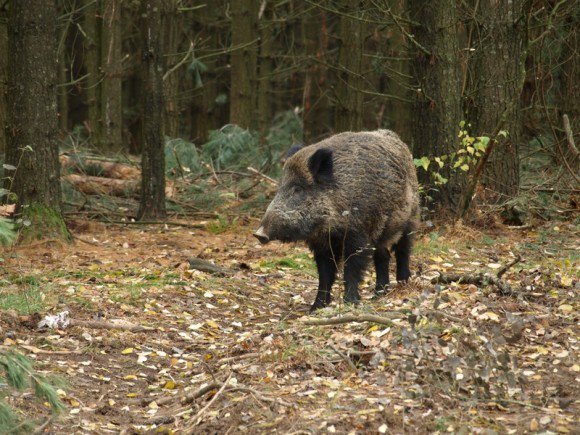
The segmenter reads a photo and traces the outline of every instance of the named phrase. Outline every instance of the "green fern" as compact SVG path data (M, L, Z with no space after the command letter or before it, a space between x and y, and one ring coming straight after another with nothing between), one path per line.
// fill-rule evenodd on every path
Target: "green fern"
M16 233L14 224L11 220L0 216L0 246L4 246L11 245L14 241L16 237Z

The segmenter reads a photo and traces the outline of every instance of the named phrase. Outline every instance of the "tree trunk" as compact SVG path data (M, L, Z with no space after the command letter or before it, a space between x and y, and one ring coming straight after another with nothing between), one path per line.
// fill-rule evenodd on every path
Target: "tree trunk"
M117 152L123 149L122 136L122 65L121 0L103 0L102 15L101 44L101 66L103 74L100 92L102 132L102 147L105 152Z
M142 192L138 217L141 220L165 218L166 214L165 201L165 156L164 151L163 120L164 107L163 103L162 58L160 35L162 31L162 0L150 0L143 3L142 10L141 36L143 52L142 57L143 61L142 70L143 85L142 89L143 103L141 112L142 116L143 139L142 154Z
M273 44L274 38L272 21L270 19L274 5L267 5L260 20L260 40L261 38L259 61L259 76L256 118L258 122L261 141L264 142L273 118L272 110L271 95L272 72L274 67L272 55Z
M563 41L563 45L560 57L561 70L559 91L558 95L559 103L558 119L552 121L555 125L562 126L563 115L568 115L573 135L577 138L580 132L580 63L578 57L579 49L578 12L572 11L566 20L566 28L567 36ZM568 143L565 132L559 137L560 149L556 152L560 159L565 159L571 169L577 172L580 165L580 161L575 156L573 151L569 149ZM578 145L580 141L576 138L575 143Z
M337 80L335 93L334 132L353 131L360 131L362 127L363 96L362 89L363 84L362 73L362 62L364 43L364 22L360 13L364 8L364 2L360 0L354 2L343 0L345 14L340 16L339 27L339 47ZM359 19L353 18L348 15L356 15Z
M1 55L0 58L0 154L3 155L6 149L6 134L7 126L6 122L7 112L7 88L8 74L7 55ZM0 53L8 53L7 15L4 9L0 9ZM0 202L2 199L0 196Z
M255 128L256 124L254 117L256 102L256 87L255 78L257 74L257 32L256 27L259 1L251 0L236 0L230 2L231 14L231 39L232 43L231 64L230 110L230 122L246 129Z
M457 135L461 118L461 97L457 29L457 8L455 0L442 0L434 2L426 0L407 0L411 19L418 24L411 27L412 40L408 43L413 47L412 74L418 81L415 94L413 140L413 153L416 158L424 156L434 157L448 154L456 149L458 142ZM439 187L437 196L452 200L459 189L460 180L451 176L450 172L444 172L443 177L450 179L447 184ZM419 169L418 174L421 182L427 187L432 184L429 173Z
M58 126L56 86L57 82L56 21L55 0L21 0L11 3L9 22L8 76L9 80L8 105L8 146L6 152L6 163L13 166L16 170L7 170L7 187L16 197L16 212L23 220L22 240L28 240L48 237L68 238L68 233L61 212L61 194L58 152Z
M162 18L163 38L162 44L164 56L163 69L167 71L167 66L171 67L177 65L182 59L184 54L189 48L189 41L186 47L180 50L181 37L183 29L183 15L178 10L178 0L164 1L162 5L164 9ZM165 103L164 118L165 134L171 138L179 137L179 131L181 114L181 98L179 94L179 87L184 67L183 65L179 70L174 71L163 81L164 89ZM187 60L191 63L191 58Z
M83 42L84 48L84 63L86 70L87 77L86 86L86 102L88 109L88 113L87 128L89 132L93 146L101 150L102 132L100 105L101 74L100 65L100 36L101 32L99 3L93 0L83 0L82 4L84 16L83 24L85 35Z
M474 56L471 79L471 96L468 109L473 135L496 135L499 129L506 130L508 134L507 138L499 137L494 149L484 170L481 183L497 194L494 200L506 200L516 195L519 187L519 167L518 144L521 134L520 98L525 80L525 62L527 51L527 27L529 0L479 0L479 9L475 14L478 25L478 41L474 41Z

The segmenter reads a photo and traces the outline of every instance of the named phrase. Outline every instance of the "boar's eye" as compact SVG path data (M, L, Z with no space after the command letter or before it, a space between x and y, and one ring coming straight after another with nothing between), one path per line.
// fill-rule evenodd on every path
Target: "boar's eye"
M292 193L297 194L301 194L304 190L304 188L300 185L294 185L292 189Z

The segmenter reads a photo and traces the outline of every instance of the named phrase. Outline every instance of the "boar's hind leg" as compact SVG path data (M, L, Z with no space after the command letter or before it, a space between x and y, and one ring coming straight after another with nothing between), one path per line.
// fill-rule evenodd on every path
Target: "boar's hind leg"
M361 248L345 248L344 255L344 276L345 288L344 303L356 303L360 301L360 296L358 290L359 284L361 280L368 261L368 251L364 248L365 244L360 244Z
M410 229L408 225L403 232L403 234L400 239L394 247L396 259L396 277L397 281L407 281L411 275L409 267L409 261L412 243L412 237L410 233Z
M336 277L337 267L336 262L331 252L327 250L321 251L315 251L314 254L315 259L319 276L319 281L318 292L314 303L310 309L310 313L329 304L331 300L331 289Z
M373 255L374 262L376 274L376 279L375 296L379 296L385 294L387 289L389 285L389 272L390 254L388 250L385 246L378 244L380 245L376 245Z

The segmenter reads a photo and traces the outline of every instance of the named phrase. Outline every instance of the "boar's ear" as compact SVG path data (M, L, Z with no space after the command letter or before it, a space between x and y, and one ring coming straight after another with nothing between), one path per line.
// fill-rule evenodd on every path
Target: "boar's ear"
M333 167L332 150L325 148L320 148L311 156L308 162L308 167L313 176L314 180L317 182L327 182L332 180L333 174Z
M295 154L303 148L302 144L295 144L288 150L286 154L285 159L287 159L294 155Z

